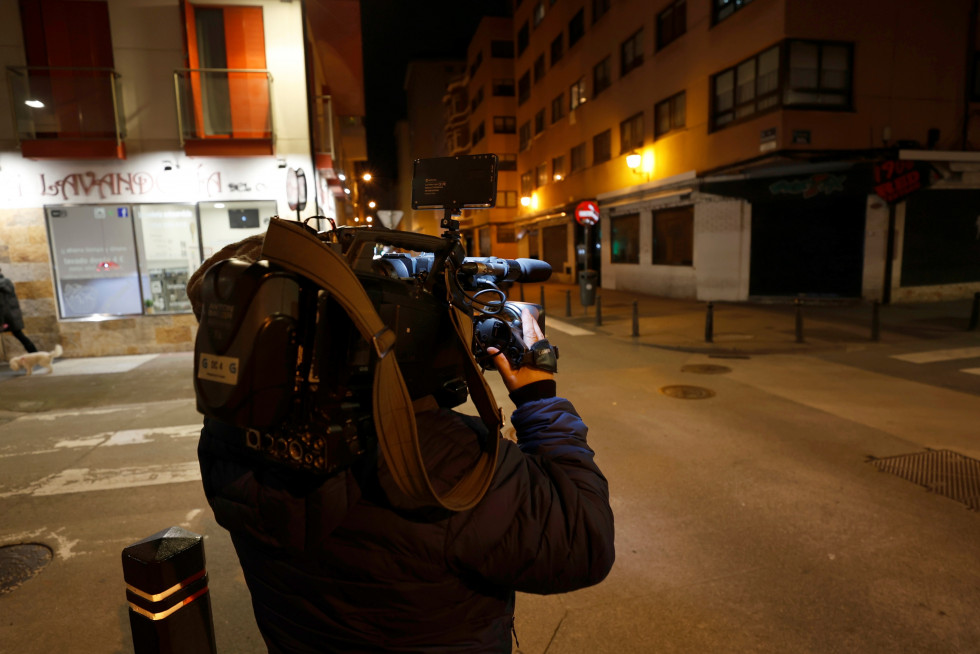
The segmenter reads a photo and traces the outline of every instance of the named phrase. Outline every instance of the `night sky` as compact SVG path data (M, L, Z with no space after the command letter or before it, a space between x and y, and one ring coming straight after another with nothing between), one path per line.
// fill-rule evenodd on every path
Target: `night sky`
M370 166L382 177L394 179L397 173L394 134L395 122L406 115L403 85L407 63L414 59L465 58L466 49L483 15L507 15L508 0L361 0L362 40L364 63L367 147Z

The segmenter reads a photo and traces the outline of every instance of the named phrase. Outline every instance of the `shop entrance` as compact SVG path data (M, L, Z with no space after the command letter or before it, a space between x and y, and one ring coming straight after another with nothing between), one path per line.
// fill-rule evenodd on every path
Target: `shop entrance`
M800 294L825 297L857 297L861 295L865 222L865 198L859 195L828 200L815 198L792 201L752 203L750 272L750 296L794 296Z

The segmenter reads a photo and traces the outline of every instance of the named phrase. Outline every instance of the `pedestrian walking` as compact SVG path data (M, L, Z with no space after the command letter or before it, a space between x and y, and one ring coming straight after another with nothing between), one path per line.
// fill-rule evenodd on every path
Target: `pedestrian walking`
M21 343L28 353L37 352L37 348L31 340L23 332L24 323L19 303L13 283L1 273L0 269L0 331L10 331Z

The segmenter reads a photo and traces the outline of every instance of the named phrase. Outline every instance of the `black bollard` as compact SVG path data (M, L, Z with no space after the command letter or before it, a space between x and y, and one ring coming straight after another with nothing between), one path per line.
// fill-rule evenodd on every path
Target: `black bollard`
M639 337L639 324L638 305L638 301L634 300L633 302L632 323L632 337Z
M523 302L525 301L524 292L524 288L523 284L519 284L520 292L520 301Z
M175 525L123 549L122 560L131 629L135 654L215 654L216 649L202 537Z
M542 308L542 312L544 312L545 308L545 289L543 285L541 285L540 288L540 305Z
M566 301L565 316L569 318L572 314L571 303L571 291L566 289Z
M595 317L595 326L602 326L601 300L601 296L597 296L595 299L596 312Z
M880 302L876 299L873 303L872 311L871 334L871 340L876 341L880 341Z
M802 302L798 297L794 301L796 308L796 318L795 322L796 342L799 343L804 343L803 330L803 325Z
M709 302L707 306L705 328L705 342L709 343L713 343L713 303Z
M975 292L968 328L969 331L973 331L977 329L980 322L980 292Z

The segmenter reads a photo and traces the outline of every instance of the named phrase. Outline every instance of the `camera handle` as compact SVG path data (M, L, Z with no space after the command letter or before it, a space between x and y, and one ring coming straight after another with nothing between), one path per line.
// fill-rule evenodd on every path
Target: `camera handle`
M375 369L372 404L380 449L398 487L411 501L423 506L439 506L454 511L464 511L476 505L487 491L495 472L502 420L501 414L464 338L461 318L451 304L449 311L467 362L466 374L470 392L491 437L481 440L481 456L464 477L444 495L439 495L433 487L422 460L413 405L396 357L391 353L396 336L381 319L361 283L345 259L317 237L316 231L303 224L273 217L264 240L262 257L309 279L332 294L345 310L364 339L374 346L378 359Z

